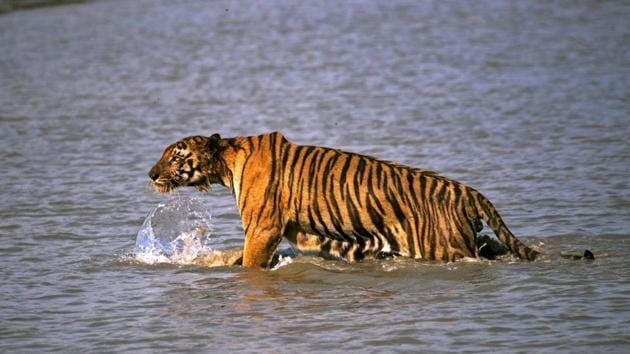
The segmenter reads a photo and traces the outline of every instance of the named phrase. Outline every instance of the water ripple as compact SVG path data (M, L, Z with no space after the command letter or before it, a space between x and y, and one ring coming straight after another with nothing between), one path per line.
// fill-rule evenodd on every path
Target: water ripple
M193 0L182 3L145 1L95 1L0 15L0 155L5 167L0 178L0 352L90 351L207 352L427 351L432 352L626 352L630 344L624 330L630 326L630 286L627 275L630 162L628 111L627 5L623 1L583 2L569 6L544 0L519 3L488 0L467 3L395 1L214 3ZM502 261L441 264L401 259L351 264L297 256L272 271L250 272L237 267L206 268L179 264L141 264L134 260L134 239L144 219L162 198L147 188L147 172L168 143L191 134L251 135L279 129L295 143L331 146L435 170L479 189L493 201L512 230L528 244L543 244L543 256L535 262ZM214 218L213 232L223 248L243 246L242 224L230 192L219 188L201 197ZM596 253L594 262L562 259L562 253L581 254L586 248Z

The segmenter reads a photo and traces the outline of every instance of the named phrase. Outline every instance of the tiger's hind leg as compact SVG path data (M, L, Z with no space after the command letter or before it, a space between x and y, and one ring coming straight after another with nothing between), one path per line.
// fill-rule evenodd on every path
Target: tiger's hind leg
M425 238L423 243L424 249L423 258L425 259L446 262L452 262L468 258L479 258L477 235L478 225L467 221L465 214L459 210L455 209L449 213L445 212L441 214L437 214L442 222L434 223L429 227L429 231Z
M477 237L477 245L479 253L479 256L485 258L489 260L493 260L510 252L509 248L496 239L484 234Z

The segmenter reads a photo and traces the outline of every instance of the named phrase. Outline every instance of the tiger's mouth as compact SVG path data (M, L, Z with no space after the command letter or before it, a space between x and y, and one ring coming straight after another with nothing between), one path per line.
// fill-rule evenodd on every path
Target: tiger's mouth
M179 185L171 181L165 180L156 180L158 181L153 181L151 182L155 191L159 193L166 193L170 192L179 186Z
M192 184L190 184L190 186L194 186L197 191L205 193L210 191L210 183L207 177L205 176L198 181Z
M197 191L202 192L209 192L211 188L210 189L210 184L207 178L202 178L201 180L195 183L186 183L182 184L175 181L169 180L164 180L160 179L156 181L152 182L153 187L156 192L161 193L168 193L177 188L183 186L189 186L194 187Z

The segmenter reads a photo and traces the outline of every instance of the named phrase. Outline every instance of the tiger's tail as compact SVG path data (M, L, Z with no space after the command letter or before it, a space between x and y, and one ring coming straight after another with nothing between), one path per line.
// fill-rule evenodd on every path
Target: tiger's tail
M478 215L483 219L494 232L500 241L506 245L510 250L520 258L531 261L535 260L539 252L526 246L510 231L495 208L489 200L479 192L474 191L473 194Z

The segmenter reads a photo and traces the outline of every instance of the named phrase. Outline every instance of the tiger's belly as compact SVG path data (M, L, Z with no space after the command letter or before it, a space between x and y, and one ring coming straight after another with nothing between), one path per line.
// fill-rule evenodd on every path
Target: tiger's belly
M387 258L395 256L409 256L406 252L402 252L393 249L385 237L374 235L365 236L353 238L349 237L344 239L340 238L336 234L334 238L307 232L299 231L294 238L289 240L299 251L306 254L315 255L328 259L342 259L350 262L362 260L368 258Z
M413 227L414 223L409 223L408 220L415 220L409 209L403 206L399 206L403 217L397 217L390 207L380 211L370 208L371 204L367 200L359 202L347 196L344 202L342 197L335 203L328 201L336 199L334 195L323 193L319 198L310 200L307 193L293 203L288 203L288 219L295 227L301 236L294 243L299 250L329 258L336 258L351 261L367 258L386 257L390 255L398 255L415 258L421 258L421 253L413 239L417 236Z

